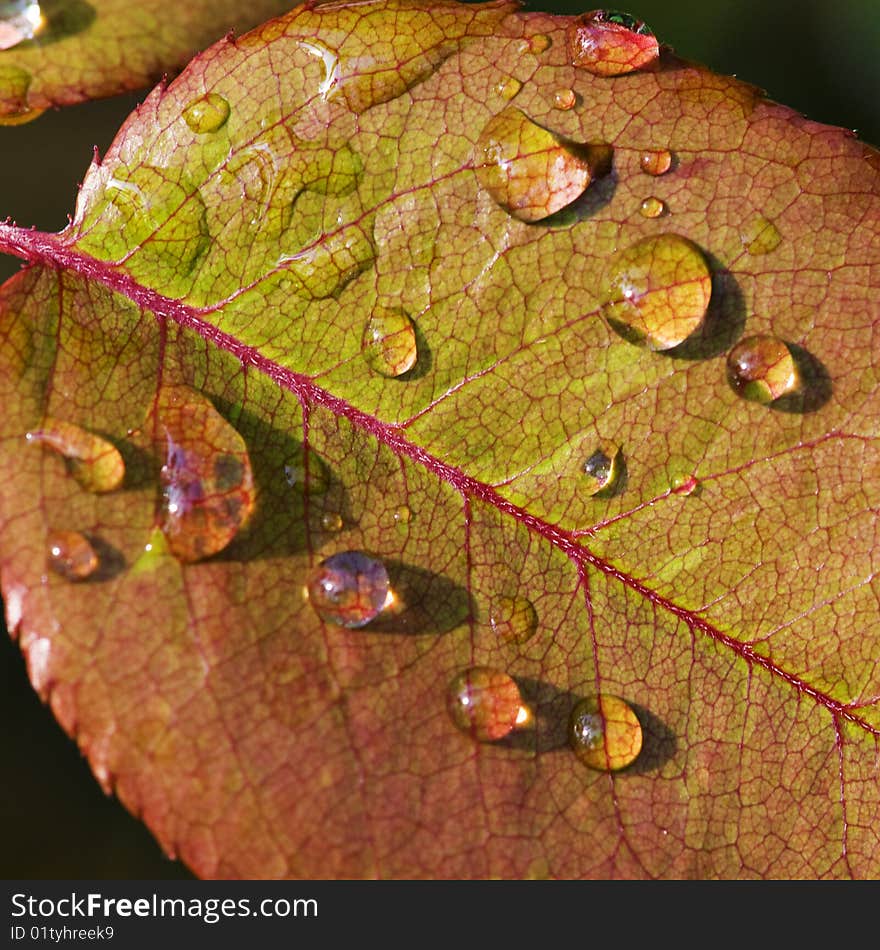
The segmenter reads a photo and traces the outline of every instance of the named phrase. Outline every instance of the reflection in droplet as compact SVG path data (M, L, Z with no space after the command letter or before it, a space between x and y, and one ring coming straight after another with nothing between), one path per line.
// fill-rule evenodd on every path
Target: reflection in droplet
M559 89L554 94L554 107L560 110L566 111L571 109L577 104L577 96L573 89Z
M518 686L508 674L488 667L474 666L463 671L454 677L447 690L447 708L455 726L479 741L493 741L501 739L508 735L515 729L529 724L533 719L529 709L525 706Z
M73 531L51 531L48 536L48 565L53 571L69 580L83 580L93 575L99 566L99 558L93 546L83 534Z
M657 218L661 216L667 211L667 207L664 201L654 196L651 196L644 199L640 205L640 214L644 217L651 219Z
M742 339L729 353L727 359L727 374L729 382L737 393L747 399L767 404L781 397L796 392L800 385L799 373L791 351L783 340L769 334L758 334Z
M362 341L364 357L371 369L386 377L398 377L412 369L417 360L417 344L414 326L406 312L398 308L390 309L378 308L373 311L365 328Z
M321 527L326 531L333 532L337 532L341 530L343 526L343 520L339 512L335 511L327 511L322 514L321 519Z
M740 234L740 238L743 246L750 255L757 256L769 253L776 249L782 241L782 236L774 223L766 218L759 216L750 221Z
M226 548L248 521L254 506L254 487L252 470L247 448L241 436L204 396L184 386L167 386L160 390L156 405L156 436L164 448L165 460L160 473L162 490L161 525L171 552L182 561L193 562L210 556Z
M573 22L566 31L567 45L571 64L599 76L617 76L642 69L656 61L659 55L659 44L652 32L644 23L627 14L609 10L596 10L582 16Z
M317 40L303 40L299 40L300 47L311 56L321 61L323 67L324 75L318 87L318 93L322 99L326 100L339 79L339 58L337 53Z
M606 771L615 771L626 767L635 760L642 748L642 727L634 711L624 700L612 695L590 696L578 702L572 711L569 722L569 739L572 747L579 760L591 768Z
M608 443L597 446L585 460L583 464L583 471L587 478L587 490L590 495L608 491L613 488L620 473L620 461L621 455L619 446Z
M183 111L183 116L186 123L191 130L198 134L210 133L219 130L226 122L230 114L230 106L226 99L215 93L209 93L190 103Z
M69 470L78 483L88 490L98 493L113 491L122 484L125 473L125 463L118 449L107 440L77 425L46 416L39 428L29 431L25 436L29 442L43 445L59 453L66 459Z
M489 622L494 632L508 642L523 643L527 641L535 634L538 624L538 619L535 607L528 599L521 597L500 597L492 603L489 618Z
M659 150L645 150L640 156L640 168L645 173L654 176L659 176L668 172L672 165L672 153L664 148Z
M614 329L631 342L642 344L653 350L665 350L679 345L701 326L705 318L712 291L711 275L705 257L699 248L689 240L674 234L664 234L639 241L613 256L606 270L602 291L604 315Z
M30 40L37 36L44 26L45 22L40 3L32 0L8 0L0 4L0 50L10 49L25 41Z
M310 604L323 621L350 628L361 628L377 617L389 599L390 585L388 574L384 564L379 560L359 551L345 551L333 555L324 560L310 573L306 587Z
M475 153L475 170L480 184L500 206L522 221L533 222L545 218L573 202L587 189L593 177L589 149L564 140L533 122L520 109L508 107L490 119L478 137Z
M517 79L513 77L505 77L496 85L496 90L500 97L508 101L512 100L522 90L522 83Z

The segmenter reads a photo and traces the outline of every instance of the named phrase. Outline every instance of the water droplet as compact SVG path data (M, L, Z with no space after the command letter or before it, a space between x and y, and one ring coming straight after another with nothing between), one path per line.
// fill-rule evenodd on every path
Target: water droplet
M799 373L791 351L784 341L772 335L760 334L742 339L729 353L727 359L727 373L729 382L737 393L747 399L766 404L797 391L800 385Z
M183 110L183 116L186 123L193 132L200 134L210 133L219 130L226 122L230 114L230 106L226 99L215 93L208 93L192 102Z
M513 77L507 77L498 82L495 88L500 97L508 101L512 100L522 90L522 83L517 79Z
M776 249L782 241L782 236L773 222L763 217L756 217L741 231L740 238L743 246L750 255L757 256L767 254Z
M647 150L643 152L640 157L640 168L645 173L654 176L659 176L664 174L669 171L672 165L673 158L671 152L665 149L659 150Z
M652 31L642 22L625 13L607 10L597 10L582 16L573 22L566 31L567 46L571 64L599 76L617 76L642 69L656 61L659 55L659 45Z
M502 597L493 602L489 617L489 622L494 632L508 642L523 643L530 639L536 632L538 624L537 613L533 604L528 599L520 597Z
M159 391L156 408L156 433L164 448L165 462L160 473L162 489L161 526L172 554L182 561L193 562L210 556L226 548L248 521L254 505L254 486L250 460L243 438L217 411L209 400L185 386L168 386Z
M393 519L396 525L407 525L411 521L412 515L411 509L405 505L401 505L393 512Z
M10 49L25 41L30 40L37 36L44 26L46 22L39 3L32 0L10 0L0 3L0 50Z
M322 561L310 574L307 583L307 592L309 601L321 620L348 628L361 628L377 617L389 599L390 583L386 568L382 562L360 551L345 551L333 555Z
M654 196L650 196L642 201L640 207L640 212L643 217L653 219L662 216L667 211L667 207L664 201Z
M697 478L692 475L687 476L680 475L673 478L671 484L671 491L676 494L685 496L689 496L695 493L699 487L699 482Z
M399 377L412 369L417 360L417 344L414 326L406 312L399 308L391 309L379 308L373 311L363 334L364 357L371 369L380 374L389 377Z
M564 140L533 122L520 109L510 106L490 119L478 138L475 154L475 170L480 184L498 204L515 217L526 222L539 221L572 203L587 189L593 177L589 149Z
M99 493L113 491L121 485L125 475L125 463L118 449L106 439L74 424L47 417L39 428L29 431L25 436L29 442L44 445L65 457L70 472L80 485L90 491Z
M609 695L586 697L577 703L572 711L569 722L569 739L577 757L590 768L606 771L619 770L631 764L637 758L642 746L642 727L634 711L623 699Z
M508 674L488 667L474 666L463 671L453 678L447 690L447 708L456 727L479 741L494 741L504 738L515 729L528 724L532 718L530 711L525 706L518 686Z
M27 124L35 120L45 113L46 109L36 108L12 114L0 115L0 126L17 126Z
M341 530L343 526L343 520L339 512L333 511L327 511L322 514L321 519L321 527L326 531L333 532L337 532Z
M711 273L700 249L689 240L674 234L664 234L641 240L615 255L606 270L603 288L603 312L610 325L627 340L644 345L653 350L665 350L679 345L701 326L705 318L712 291Z
M289 454L283 466L284 477L290 487L309 495L320 495L327 491L330 481L330 476L326 463L313 451L306 452L304 447L300 446Z
M296 293L315 299L326 299L338 295L359 275L373 265L376 251L366 231L356 222L324 235L320 240L293 254L282 254L277 263L285 266L287 275L293 283Z
M598 446L585 460L583 464L583 471L587 478L587 490L590 495L595 495L603 491L608 492L613 488L620 473L620 465L621 455L619 447L610 443Z
M4 124L15 124L20 118L38 110L31 110L27 101L28 92L33 78L30 73L17 66L0 64L0 98L14 104L13 108L3 116Z
M528 43L529 51L536 55L539 55L549 49L552 44L551 38L545 34L538 33L529 38Z
M93 546L83 534L73 531L51 531L48 536L48 565L53 571L69 580L83 580L93 575L99 566L99 558Z
M577 104L577 94L571 89L559 89L554 94L554 107L560 110L570 110Z

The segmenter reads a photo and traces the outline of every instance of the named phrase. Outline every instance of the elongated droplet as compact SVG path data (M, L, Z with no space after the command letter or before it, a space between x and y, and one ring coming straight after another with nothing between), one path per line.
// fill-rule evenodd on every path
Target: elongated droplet
M167 386L160 391L156 407L156 432L164 447L165 462L159 475L162 488L161 526L172 554L182 561L193 562L213 555L227 547L247 522L254 507L254 487L251 464L246 446L241 436L217 411L208 399L185 386Z
M526 222L539 221L572 203L586 190L593 178L590 149L564 140L533 122L519 109L509 106L490 120L480 133L475 150L475 169L480 184L498 204L515 217Z
M388 601L391 590L387 571L383 562L360 551L345 551L333 555L321 562L310 574L307 583L307 593L310 604L323 621L349 628L363 627L377 617Z
M522 88L522 83L514 77L506 77L497 83L496 90L499 96L505 100L509 101L516 97Z
M489 617L490 624L494 632L508 642L523 643L527 641L535 634L538 624L537 613L533 604L528 599L520 597L500 597L492 605Z
M640 157L640 168L645 173L654 176L659 176L668 172L672 165L672 154L666 149L658 150L647 150L643 152Z
M615 771L626 767L635 760L642 748L642 727L634 711L623 699L609 695L590 696L578 702L572 711L569 722L569 740L578 759L591 768L604 771Z
M560 110L565 111L572 109L577 104L577 96L573 89L559 89L554 94L554 107Z
M659 55L659 44L653 33L644 23L625 13L607 10L597 10L579 17L566 31L567 46L571 64L599 76L617 76L642 69L656 61Z
M386 377L398 377L412 369L417 360L417 344L414 326L408 315L400 308L391 309L377 308L372 314L365 328L363 336L364 357L371 369Z
M640 207L640 212L642 216L651 219L657 218L663 215L667 210L667 206L662 200L654 196L650 196L642 201Z
M488 667L474 666L461 672L450 682L447 693L447 708L456 727L479 741L495 741L503 738L517 728L528 724L532 719L531 713L524 704L519 688L513 679L506 673Z
M125 472L124 460L116 447L107 440L74 424L47 417L39 428L29 431L25 438L32 443L45 445L65 457L69 470L78 483L88 490L99 493L113 491L122 484Z
M766 404L797 391L800 385L799 373L790 349L784 341L772 335L758 334L743 339L728 353L727 364L728 380L738 394L747 399Z
M25 41L30 40L37 36L45 25L45 20L39 3L32 0L10 0L10 2L0 2L0 50L10 49Z
M773 222L763 217L756 217L741 231L740 238L743 246L750 255L757 256L767 254L776 249L782 241L782 236Z
M613 488L620 472L620 461L621 455L619 446L608 443L596 447L594 451L586 458L583 464L583 470L587 478L587 491L591 496Z
M701 326L705 318L712 291L711 274L701 250L689 240L674 234L664 234L638 241L613 257L606 271L603 288L603 312L610 325L627 340L644 345L653 350L665 350L679 345Z
M69 580L83 580L93 575L99 566L99 558L93 546L83 534L73 531L51 531L48 537L48 564L53 571Z
M210 133L219 130L226 122L230 114L230 106L226 99L215 93L209 93L191 102L183 111L183 116L186 123L192 131L198 134Z

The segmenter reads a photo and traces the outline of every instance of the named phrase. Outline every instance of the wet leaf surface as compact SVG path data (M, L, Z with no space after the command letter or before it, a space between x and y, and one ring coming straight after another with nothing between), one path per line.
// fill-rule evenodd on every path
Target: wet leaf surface
M26 655L32 682L88 756L96 777L199 875L268 877L876 876L879 870L877 739L880 732L875 518L878 496L876 343L880 161L873 149L665 52L651 67L610 78L570 65L565 34L572 21L497 5L416 7L400 3L306 8L202 55L169 88L156 90L86 177L73 223L58 237L2 226L0 245L34 263L0 290L2 423L0 544L6 616ZM654 350L606 323L608 262L642 258L666 234L700 255L698 320L678 345ZM538 127L508 181L522 192L521 167L580 177L549 215L522 221L481 182L481 133L512 106ZM384 563L393 595L364 627L323 621L308 599L308 581L321 561L348 550ZM228 543L178 558L165 533L171 445L198 446L194 494L219 504ZM102 435L125 459L122 487L98 494L77 482L60 456L28 445L25 435L48 417ZM474 668L507 675L530 715L480 740L449 715L449 684ZM798 389L768 403L745 398L728 381L728 353L759 333L783 340L797 368ZM586 765L570 746L570 716L594 695L623 703L607 721L638 735L609 769ZM368 354L374 313L407 315L418 358L401 376L372 371ZM47 567L47 547L59 532L78 532L116 568L74 581ZM694 277L659 252L646 263L652 318L693 295ZM607 161L588 184L559 142L609 150ZM202 409L162 426L166 392L191 392ZM644 174L643 154L668 150L674 159L663 175ZM639 213L649 195L668 205L657 219ZM558 90L574 90L576 105L558 109Z

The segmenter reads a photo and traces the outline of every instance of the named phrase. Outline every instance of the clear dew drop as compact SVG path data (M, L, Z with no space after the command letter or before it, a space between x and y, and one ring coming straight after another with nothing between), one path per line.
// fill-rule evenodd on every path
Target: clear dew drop
M374 372L387 377L399 377L411 370L416 364L418 355L415 329L412 321L403 309L378 308L373 311L365 328L362 340L364 358Z
M160 472L161 495L160 524L171 553L181 561L194 562L215 554L227 547L246 524L253 510L255 497L252 469L247 448L241 436L204 396L184 386L168 386L160 390L156 405L156 430L159 443L164 452L164 463Z
M0 2L0 50L5 50L13 48L23 42L36 38L45 26L45 19L40 3L29 0L10 0L10 2Z
M204 134L218 131L227 121L230 114L230 106L226 99L215 93L209 93L191 102L183 111L183 118L190 129L197 134Z
M577 103L577 94L571 89L559 89L554 93L553 100L554 108L564 111L574 108Z
M665 149L657 150L646 150L641 153L639 161L642 172L655 177L666 174L672 166L673 158L671 152Z
M591 768L603 771L614 771L625 768L636 759L642 748L642 727L632 707L617 696L603 695L585 698L576 704L569 719L569 741L578 759Z
M594 75L606 77L618 76L643 69L656 61L659 56L659 44L653 33L644 23L625 13L609 10L596 10L581 16L567 28L566 37L569 58L572 65L581 68Z
M341 530L343 526L343 520L339 512L335 511L327 511L322 514L321 519L321 527L326 531L335 533Z
M526 222L539 221L572 203L586 190L593 178L589 149L564 140L535 123L516 107L508 107L489 120L478 137L475 153L475 169L479 183L498 204L516 218Z
M670 488L673 494L685 496L689 496L695 493L700 488L698 479L692 475L686 476L680 475L672 478Z
M668 210L664 201L654 196L651 196L644 199L640 205L640 213L644 218L655 219L664 215Z
M525 598L519 597L501 597L492 603L489 618L489 622L494 632L506 641L517 643L525 643L536 633L538 625L538 619L536 610L532 602Z
M731 385L738 394L747 399L766 404L798 391L800 387L800 377L796 363L789 347L783 340L769 334L757 334L743 339L729 352L727 359L727 376Z
M387 570L381 561L360 551L344 551L333 555L322 561L309 575L306 587L309 602L322 621L349 628L360 628L374 620L381 612L389 600L391 589Z
M641 240L614 255L606 270L602 287L603 313L613 329L630 342L646 346L652 350L665 350L679 345L704 323L712 292L711 274L704 255L696 245L681 236L669 233Z
M746 251L753 256L758 256L770 253L778 247L782 240L782 236L773 222L766 218L759 216L748 223L740 234L741 243Z
M100 493L112 491L120 487L125 476L125 463L118 449L106 439L79 426L47 416L39 427L28 432L25 437L29 443L42 445L57 452L65 458L69 471L80 485L89 491Z
M509 101L516 97L522 88L522 82L513 77L506 77L497 83L495 90L502 99Z
M515 730L529 724L532 719L531 711L525 706L518 686L507 673L487 667L475 666L464 670L453 678L447 689L447 709L455 726L478 741L489 742L502 739Z
M86 579L94 575L99 566L99 556L87 537L79 532L71 531L53 531L48 534L47 544L48 552L47 559L48 565L54 572L67 579L77 581Z
M409 524L412 518L412 511L407 505L401 505L395 509L392 516L395 524L401 526Z
M590 495L595 495L602 492L610 492L614 487L620 473L621 465L621 454L619 446L608 443L597 446L584 461L582 466L587 483L587 490Z

